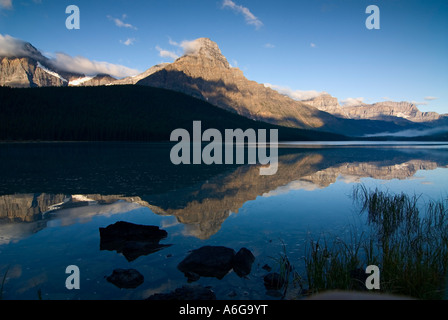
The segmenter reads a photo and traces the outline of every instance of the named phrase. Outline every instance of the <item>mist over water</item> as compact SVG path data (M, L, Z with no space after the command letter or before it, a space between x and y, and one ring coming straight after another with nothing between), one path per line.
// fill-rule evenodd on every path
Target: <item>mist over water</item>
M410 138L417 137L428 136L440 134L448 132L448 126L444 126L442 127L432 128L423 130L411 129L409 129L393 133L387 132L372 134L368 134L363 137L370 137L368 138L375 137L406 137Z

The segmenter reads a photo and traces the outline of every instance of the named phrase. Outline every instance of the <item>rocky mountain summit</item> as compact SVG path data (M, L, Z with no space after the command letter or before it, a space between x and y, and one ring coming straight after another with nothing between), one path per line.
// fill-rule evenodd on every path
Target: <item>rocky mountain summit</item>
M363 130L375 130L375 128L367 128L367 122L361 125L350 120L377 120L382 121L381 128L385 131L393 131L402 130L401 126L405 125L411 122L422 123L439 119L439 115L435 113L421 113L416 106L409 103L384 102L371 105L364 104L356 106L341 106L336 98L328 94L322 95L308 101L298 101L254 81L248 80L240 69L231 67L217 44L208 38L201 38L192 42L185 50L185 54L172 63L158 65L151 68L138 76L117 81L112 84L134 84L162 88L181 92L206 101L216 106L239 114L248 118L283 126L327 131L346 134L352 132L358 134ZM388 127L384 123L397 124L396 128Z
M5 57L0 60L0 86L21 87L34 87L57 86L64 86L68 85L68 80L50 73L43 68L39 66L39 64L34 58L24 57L9 58Z
M341 106L338 101L338 99L328 94L323 94L313 99L307 100L303 102L318 109L332 114L338 117L349 119L363 119L389 121L409 121L417 123L427 123L446 119L448 115L441 115L435 112L421 112L416 105L410 102L399 102L387 101L370 104L361 103L357 105Z
M206 101L215 106L233 112L250 119L293 128L310 129L357 136L369 133L386 132L395 132L406 129L410 124L414 130L418 126L425 127L448 123L448 117L434 112L421 112L414 104L407 102L381 102L373 104L347 105L341 106L336 98L326 94L304 101L298 101L266 86L246 78L240 69L232 67L222 53L217 43L208 38L200 38L190 42L184 48L184 54L172 63L164 63L156 65L138 75L121 79L116 79L107 75L99 75L87 76L83 74L60 71L53 63L30 44L23 42L22 47L15 56L0 57L0 86L21 87L73 86L136 85L147 86L172 90ZM378 120L375 123L363 120Z
M323 111L333 114L339 117L349 118L348 115L344 113L344 111L339 103L337 98L333 97L329 94L322 94L315 98L307 100L304 100L303 102L320 110Z
M117 79L106 74L99 74L93 77L88 77L78 78L69 82L68 86L100 86L107 85L117 80Z
M414 103L406 102L398 102L386 101L369 105L351 106L352 107L343 108L351 119L374 119L387 120L391 117L399 117L414 122L428 122L438 120L444 116L434 112L421 112Z
M116 79L108 75L100 74L95 76L89 77L81 73L72 72L68 72L64 70L60 70L49 58L45 57L42 53L29 43L24 42L20 44L20 48L17 48L15 55L0 56L0 86L17 87L49 87L76 86L80 85L85 86L95 86L108 84L116 80Z
M207 38L196 39L184 55L171 64L159 66L159 70L151 68L146 72L150 75L140 80L136 84L168 89L184 93L206 101L216 106L239 114L249 118L286 126L304 128L320 128L335 120L333 116L285 96L261 84L248 80L240 69L231 67L216 43Z
M144 72L135 76L128 77L121 79L116 80L110 83L110 85L134 85L141 80L146 78L155 73L161 70L168 65L170 64L168 63L163 63L154 66L150 68Z

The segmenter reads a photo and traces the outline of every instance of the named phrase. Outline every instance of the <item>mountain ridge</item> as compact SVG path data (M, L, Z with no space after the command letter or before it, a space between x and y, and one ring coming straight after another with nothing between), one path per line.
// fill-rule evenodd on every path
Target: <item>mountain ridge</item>
M362 103L353 105L345 106L340 106L338 99L328 94L322 94L315 98L303 101L305 103L331 114L348 119L365 119L391 121L398 121L403 118L402 122L407 120L416 123L429 123L440 120L448 119L448 114L439 114L435 112L423 112L418 109L417 105L411 102L403 101L398 102L392 101L388 101L378 102L371 104Z
M209 102L219 107L258 121L266 121L273 124L308 129L318 129L324 126L326 121L332 121L334 117L286 97L271 89L267 88L262 84L246 79L242 71L237 68L232 68L216 43L207 38L201 38L194 41L190 49L186 54L136 83L140 85L144 85L168 89L184 93Z
M340 105L337 99L329 95L323 95L310 100L298 101L264 85L246 78L240 69L232 67L222 53L217 43L208 38L200 38L190 42L184 47L185 53L173 62L158 64L135 76L121 79L116 79L107 75L99 75L88 77L84 75L64 72L54 67L49 59L45 57L28 42L23 45L23 57L2 57L0 63L0 85L16 87L138 85L160 88L180 92L205 101L213 105L253 120L286 127L330 132L354 136L360 136L382 132L396 132L408 129L426 129L428 122L435 124L448 118L434 113L421 113L415 105L405 107L393 102L349 107Z
M44 56L41 52L28 42L15 41L15 45L17 46L15 54L0 56L0 86L19 87L33 87L72 86L81 85L85 86L94 85L107 85L117 79L105 74L97 74L89 78L84 74L80 72L72 72L60 69L52 60Z
M148 76L140 79L136 84L167 89L180 92L206 101L219 107L257 121L261 121L282 126L324 131L353 136L361 136L368 133L393 132L404 130L403 125L412 129L423 128L419 124L404 122L393 122L380 119L377 123L368 118L355 119L328 112L329 110L321 109L305 101L298 101L266 86L246 78L240 69L231 67L227 60L222 54L217 44L208 38L200 38L191 42L190 46L183 55L170 64L166 64L157 69L148 69Z

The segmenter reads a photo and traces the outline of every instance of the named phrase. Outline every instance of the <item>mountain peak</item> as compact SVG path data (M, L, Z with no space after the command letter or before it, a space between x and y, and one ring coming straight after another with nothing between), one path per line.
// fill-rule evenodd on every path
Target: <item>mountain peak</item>
M191 41L184 42L183 46L185 51L184 56L180 59L187 57L199 57L199 58L211 60L219 62L226 68L231 68L227 60L222 53L217 43L208 38L202 37L204 38L199 38L195 40Z
M0 56L10 58L28 58L33 59L42 63L48 62L48 58L42 55L43 54L30 43L7 36L3 39L7 39L1 44L4 45L4 48L0 49Z

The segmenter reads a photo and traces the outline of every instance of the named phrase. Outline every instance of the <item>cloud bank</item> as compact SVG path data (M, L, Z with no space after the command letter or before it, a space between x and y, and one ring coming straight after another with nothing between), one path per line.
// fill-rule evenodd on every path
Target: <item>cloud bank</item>
M169 44L177 48L178 49L172 50L168 50L164 49L157 45L155 49L159 51L159 56L164 58L168 58L174 60L178 59L180 56L188 54L195 54L200 50L201 46L201 42L199 39L193 40L185 40L179 43L169 38Z
M140 71L123 66L106 62L102 62L91 60L87 58L81 56L77 56L73 57L68 55L64 53L56 53L54 58L50 60L51 64L55 67L61 70L78 73L82 73L90 76L100 74L108 74L116 78L120 78L137 75Z
M162 47L156 46L156 48L159 52L159 56L164 58L168 58L173 60L177 60L175 59L179 58L179 55L178 55L173 51L166 50L161 48Z
M194 54L198 52L200 50L201 46L201 42L197 39L198 40L185 40L178 44L176 45L183 49L183 54ZM172 44L176 44L176 43L171 41Z
M342 107L343 106L347 107L352 106L363 105L364 103L365 98L363 97L360 97L356 98L348 98L344 100L341 100Z
M286 87L265 83L264 86L272 89L277 91L282 94L286 95L295 100L301 101L306 100L312 99L324 94L326 94L326 92L320 92L313 90L306 91L298 90L293 90L288 87Z
M4 35L0 34L0 56L10 57L19 56L26 56L35 57L39 54L37 50L32 50L33 48L23 41L19 39L12 37L8 35Z
M38 60L42 63L49 64L50 66L62 71L78 73L82 73L91 76L99 74L108 74L114 77L119 78L136 75L141 72L124 66L105 62L96 61L80 56L73 57L67 54L61 52L55 53L53 57L48 58L44 57L40 52L25 41L6 35L0 34L0 56L11 57L29 57Z

